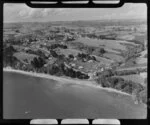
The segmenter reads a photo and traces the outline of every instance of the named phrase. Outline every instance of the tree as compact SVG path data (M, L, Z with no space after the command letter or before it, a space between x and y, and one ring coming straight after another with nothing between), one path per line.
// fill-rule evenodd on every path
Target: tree
M7 56L9 55L5 56L4 55L3 62L5 66L9 66L14 67L19 60L15 57L13 56Z
M113 74L112 70L108 69L109 70L105 70L101 73L106 77L109 77L113 75Z
M8 45L7 47L7 44L4 48L3 55L6 56L12 56L16 51L12 45Z
M95 49L95 51L93 51L93 54L99 56L101 56L106 52L105 49L100 47L100 48Z
M42 66L46 63L45 60L40 57L36 58L38 57L34 57L34 58L31 62L31 66L32 64L34 68L39 68L44 67Z
M13 55L16 51L13 46L9 45L10 46L5 45L7 46L4 46L3 55L3 59L4 65L8 66L7 65L14 67L16 63L16 62L20 61L15 57Z
M140 99L143 103L147 104L147 87L145 87L144 90L142 90L139 94L139 99L140 97L139 101Z
M102 55L106 52L104 48L100 48L100 50L99 51L101 55L102 53Z
M58 57L58 55L54 50L50 50L51 55L54 57Z
M65 60L65 56L62 54L60 55L58 55L58 59L61 60Z
M34 53L37 53L35 54L45 59L47 59L46 55L40 50L38 50Z
M96 61L96 57L94 56L90 56L90 59Z
M127 93L132 94L133 88L132 84L129 83L127 84L126 85L123 89L122 91L126 92Z
M92 54L95 49L94 47L87 46L85 49L88 54Z
M74 59L74 56L71 54L70 53L68 57L71 59Z
M103 86L104 86L106 79L107 78L103 75L100 75L96 80L98 84L102 85Z
M59 67L55 65L51 65L53 66L49 67L49 74L53 75L59 72Z

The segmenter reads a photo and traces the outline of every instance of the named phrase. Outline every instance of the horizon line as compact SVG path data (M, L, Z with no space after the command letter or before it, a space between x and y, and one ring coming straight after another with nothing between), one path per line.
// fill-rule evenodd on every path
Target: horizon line
M140 20L147 21L147 18L133 18L131 19L122 18L118 19L97 19L91 20L93 19L85 20L80 19L82 20L62 20L58 21L60 20L52 21L18 21L14 22L16 21L13 22L9 21L11 22L7 22L3 21L3 23L43 23L56 22L72 22L85 21L106 21L106 20L111 21L115 21L119 20L117 21L122 20Z

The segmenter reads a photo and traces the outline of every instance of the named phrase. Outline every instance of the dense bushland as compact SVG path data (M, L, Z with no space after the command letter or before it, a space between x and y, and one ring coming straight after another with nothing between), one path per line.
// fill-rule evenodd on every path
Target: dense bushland
M123 78L117 77L110 77L113 76L113 72L110 70L106 70L108 71L105 71L100 74L98 74L98 77L96 79L97 84L101 85L102 87L113 88L117 90L123 91L124 92L135 96L136 100L140 101L139 102L143 101L141 102L145 103L147 102L146 97L147 99L147 95L146 91L147 93L146 87L145 87L138 83L136 83L132 81L124 80Z

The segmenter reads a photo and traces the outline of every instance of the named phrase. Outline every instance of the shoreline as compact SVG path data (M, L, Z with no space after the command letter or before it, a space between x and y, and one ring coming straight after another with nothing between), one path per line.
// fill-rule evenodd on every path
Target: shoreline
M58 82L64 83L67 84L72 84L85 85L91 87L97 88L98 89L105 90L107 92L116 92L114 93L128 96L133 96L129 94L112 88L106 88L99 86L101 85L96 85L96 82L94 81L85 80L73 79L65 77L59 76L61 77L53 75L52 75L41 73L31 72L20 70L14 69L10 67L6 67L2 69L4 70L2 71L9 72L13 72L22 74L31 76L40 78L44 78L54 80Z

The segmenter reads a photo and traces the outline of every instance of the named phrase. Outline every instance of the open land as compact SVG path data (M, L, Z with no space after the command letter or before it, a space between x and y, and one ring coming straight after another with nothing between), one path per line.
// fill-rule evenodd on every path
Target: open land
M56 81L61 83L62 85L63 83L68 84L68 83L71 84L71 83L74 84L84 85L100 89L110 92L114 93L119 94L130 96L132 95L116 90L111 88L104 88L100 86L97 85L95 81L87 80L72 79L68 77L69 78L63 77L61 77L49 75L41 73L32 72L28 72L20 70L11 69L10 67L6 67L8 68L4 68L3 71L8 72L13 72L22 74L31 76L35 77L39 77L48 79Z
M33 75L33 76L44 77L63 82L71 83L84 84L91 86L95 86L118 92L133 96L137 102L142 103L147 103L147 77L140 74L147 74L147 36L146 21L130 20L126 21L120 20L118 21L113 21L109 22L105 21L80 21L48 22L42 23L38 22L34 23L27 22L21 23L5 23L4 26L3 57L3 64L4 71L10 71L16 72ZM11 66L11 69L6 68Z

